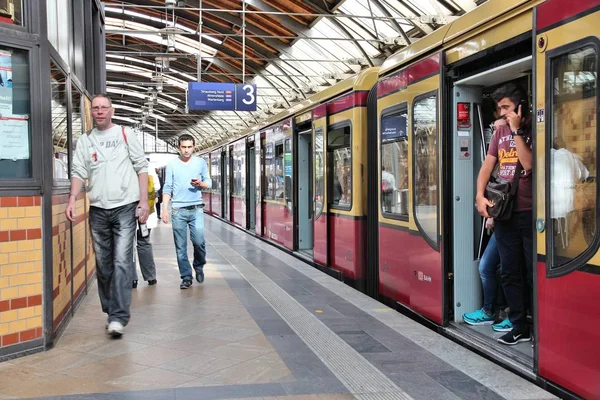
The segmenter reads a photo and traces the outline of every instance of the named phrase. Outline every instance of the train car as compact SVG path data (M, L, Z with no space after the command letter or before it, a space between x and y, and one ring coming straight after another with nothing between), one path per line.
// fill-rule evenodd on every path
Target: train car
M429 326L565 397L600 398L600 359L592 350L600 338L600 264L597 202L598 106L599 0L536 0L491 0L388 58L380 68L370 68L277 115L242 139L211 152L211 166L218 165L222 188L216 191L225 200L217 213L213 196L213 213L285 249L373 296L427 322ZM490 93L510 81L528 89L524 110L531 109L534 163L533 171L535 235L532 257L536 259L531 320L535 340L510 347L499 344L491 327L465 325L462 314L482 307L482 288L477 266L489 240L481 217L473 207L477 175L489 146L495 105ZM585 176L566 185L552 157L567 152L580 162ZM245 187L238 181L245 174Z
M600 262L597 218L598 76L600 1L490 1L392 57L382 65L377 86L378 175L371 178L383 183L378 195L378 261L380 293L398 303L403 308L436 323L447 334L531 378L586 398L600 398L600 359L589 351L600 339ZM495 104L490 99L492 91L511 81L530 91L522 111L532 108L534 165L533 169L535 230L534 247L534 303L531 315L535 340L507 348L495 340L502 335L485 326L464 325L462 314L482 307L482 288L477 265L489 239L481 218L473 206L477 176L488 148ZM565 184L553 157L562 151L581 161L586 178ZM396 186L387 191L383 182L391 174Z

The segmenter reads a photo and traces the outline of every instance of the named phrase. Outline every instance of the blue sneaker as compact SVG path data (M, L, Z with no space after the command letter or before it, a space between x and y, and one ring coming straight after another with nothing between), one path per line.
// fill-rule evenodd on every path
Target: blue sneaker
M512 324L508 318L507 318L502 321L502 322L495 324L492 325L492 329L495 331L500 332L509 332L513 329L513 325Z
M495 314L490 315L485 312L483 308L469 313L464 313L463 318L464 322L470 325L486 325L493 324L495 318Z

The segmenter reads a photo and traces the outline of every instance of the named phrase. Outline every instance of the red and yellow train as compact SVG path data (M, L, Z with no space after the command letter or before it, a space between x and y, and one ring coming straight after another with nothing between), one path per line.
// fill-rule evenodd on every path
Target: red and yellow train
M204 154L214 183L207 200L206 211L280 246L373 296L422 318L442 332L544 386L575 397L600 398L600 273L600 239L598 205L599 96L600 0L491 0L392 56L380 67L370 68L271 118L256 131L247 131L242 138ZM534 261L534 342L508 348L498 344L492 331L463 325L462 314L480 308L482 299L477 263L488 239L474 206L476 177L490 139L488 126L493 120L492 90L507 82L515 82L529 90L534 132ZM578 156L590 175L566 190L555 183L552 153L563 148ZM553 205L567 195L572 206L560 216Z

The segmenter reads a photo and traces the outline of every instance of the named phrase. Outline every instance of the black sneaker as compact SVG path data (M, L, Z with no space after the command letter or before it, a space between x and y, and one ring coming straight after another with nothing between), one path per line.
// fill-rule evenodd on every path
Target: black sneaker
M190 280L183 280L181 284L180 285L180 289L187 289L191 287L192 285L192 281Z
M196 274L196 279L198 283L203 283L204 279L204 275L203 271L197 271Z
M132 284L132 288L134 289L138 287L138 280L134 280Z
M150 280L148 281L148 285L150 285L151 286L156 284L157 282L157 280L155 279Z
M506 345L515 345L521 342L527 342L533 340L529 329L527 328L521 329L517 328L513 328L512 330L504 335L498 339L498 343L499 342Z

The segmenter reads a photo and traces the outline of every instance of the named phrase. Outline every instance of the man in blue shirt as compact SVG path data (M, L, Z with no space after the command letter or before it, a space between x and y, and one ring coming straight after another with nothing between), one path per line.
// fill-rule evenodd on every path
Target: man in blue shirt
M209 189L212 183L209 174L208 167L204 159L192 156L195 144L194 138L188 134L184 134L179 137L180 157L172 161L167 165L163 190L163 200L162 221L167 224L171 218L178 265L182 281L180 289L188 289L192 284L192 272L187 253L187 230L189 226L191 239L194 249L194 255L193 266L196 273L196 280L201 284L204 280L203 268L206 262L206 252L204 232L204 219L202 197L202 190ZM170 211L169 202L173 203Z

